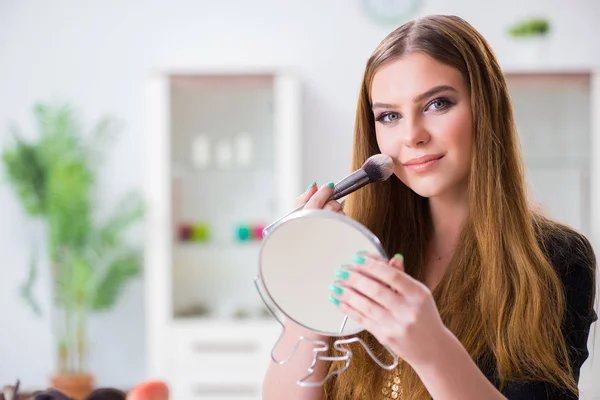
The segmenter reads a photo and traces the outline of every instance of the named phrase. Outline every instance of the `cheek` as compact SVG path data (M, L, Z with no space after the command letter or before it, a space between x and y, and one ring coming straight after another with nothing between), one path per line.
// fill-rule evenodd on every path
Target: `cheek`
M450 151L463 160L470 162L470 156L473 137L470 110L465 110L460 113L455 114L444 120L436 120L431 128L431 132L435 132L438 139L444 143L446 149Z
M389 132L383 132L379 129L376 128L376 139L380 152L393 158L399 157L399 151L401 146L398 145L398 142L394 135Z

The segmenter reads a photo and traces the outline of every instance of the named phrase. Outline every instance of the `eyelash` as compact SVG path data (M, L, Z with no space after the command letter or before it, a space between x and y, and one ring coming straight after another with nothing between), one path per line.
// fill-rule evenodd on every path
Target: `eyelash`
M442 111L454 105L455 103L450 100L449 99L444 97L440 97L435 99L428 103L425 109L429 108L432 104L439 102L443 103L443 104L442 108L436 109L433 111ZM389 123L393 122L391 121L383 121L383 119L393 114L400 114L396 112L391 112L387 111L389 112L384 112L379 115L376 117L376 121L384 124Z

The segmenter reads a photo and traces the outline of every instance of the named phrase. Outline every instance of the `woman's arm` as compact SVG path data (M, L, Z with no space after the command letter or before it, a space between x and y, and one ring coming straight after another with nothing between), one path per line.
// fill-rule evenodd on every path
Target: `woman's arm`
M298 385L297 381L305 377L308 373L308 368L313 360L312 349L320 346L318 344L303 340L296 350L292 358L284 364L280 365L272 362L269 366L263 383L262 400L279 400L283 398L287 400L322 400L324 391L323 387L305 387ZM285 332L274 351L274 355L277 360L282 360L290 355L298 339L302 336L314 340L321 340L328 343L328 338L311 332L289 321L285 325ZM330 363L319 360L315 366L314 375L307 381L311 382L322 381L326 376Z
M489 400L506 399L490 382L475 363L460 342L449 330L445 330L444 335L440 338L438 356L431 363L424 365L412 365L434 400L477 400L484 399Z

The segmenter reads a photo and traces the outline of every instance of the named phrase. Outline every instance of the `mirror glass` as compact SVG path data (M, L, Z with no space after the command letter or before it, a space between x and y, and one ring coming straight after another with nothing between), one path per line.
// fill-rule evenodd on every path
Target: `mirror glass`
M282 219L272 227L262 243L259 264L259 271L263 294L272 305L287 318L306 328L318 333L330 336L341 336L355 334L363 330L361 326L347 317L328 300L330 292L329 287L336 281L335 272L344 264L350 264L353 255L361 250L387 257L377 237L361 224L342 214L326 210L301 210Z

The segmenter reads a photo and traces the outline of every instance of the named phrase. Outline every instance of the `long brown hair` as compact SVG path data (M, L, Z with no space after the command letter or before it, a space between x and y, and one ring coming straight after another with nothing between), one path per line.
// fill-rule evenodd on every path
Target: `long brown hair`
M455 335L478 364L490 366L496 373L501 386L509 380L543 380L577 394L577 387L570 365L564 337L561 331L565 306L565 299L560 278L540 247L539 232L558 231L559 226L533 213L528 204L524 174L507 86L496 58L485 39L467 22L455 16L429 16L405 24L388 35L368 60L360 90L356 116L353 150L352 170L359 168L369 156L379 153L371 104L370 88L375 73L383 64L412 52L421 52L461 72L470 91L474 137L469 185L469 214L447 273L433 292L442 320ZM388 254L401 253L405 256L406 272L421 280L426 248L431 231L428 200L419 196L394 176L390 180L368 186L348 197L344 208L346 213L363 224L379 237ZM348 371L336 377L326 388L327 397L338 400L371 398L373 393L380 396L387 371L374 364L363 349L358 346L353 349L353 360ZM399 369L404 398L429 399L426 389L410 366L401 362ZM381 345L367 332L361 336L381 355L386 354ZM338 369L340 364L332 364L331 369Z

